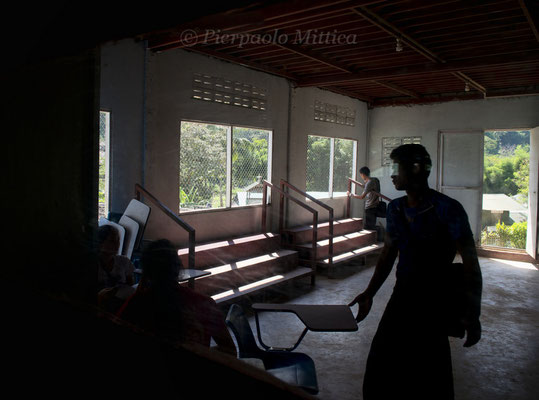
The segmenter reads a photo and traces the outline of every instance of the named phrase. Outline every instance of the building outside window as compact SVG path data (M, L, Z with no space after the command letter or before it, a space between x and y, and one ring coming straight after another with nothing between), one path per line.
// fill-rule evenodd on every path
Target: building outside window
M484 166L481 245L507 248L526 249L528 222L528 216L530 157L530 131L517 131L493 130L484 132Z

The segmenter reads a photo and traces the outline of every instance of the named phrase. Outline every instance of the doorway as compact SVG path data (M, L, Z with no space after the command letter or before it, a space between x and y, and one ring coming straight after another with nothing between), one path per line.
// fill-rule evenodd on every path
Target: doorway
M489 130L484 132L484 157L482 207L481 218L481 246L521 250L526 249L529 215L530 151L530 130Z
M437 180L437 187L439 191L459 201L467 213L473 235L477 244L479 243L481 224L481 204L483 173L483 132L479 130L471 131L439 131L439 164Z

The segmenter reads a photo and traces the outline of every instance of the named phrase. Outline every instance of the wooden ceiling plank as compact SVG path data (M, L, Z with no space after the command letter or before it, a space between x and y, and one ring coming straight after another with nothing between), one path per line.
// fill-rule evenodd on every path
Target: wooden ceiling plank
M330 2L322 0L293 0L288 2L278 3L270 5L261 9L244 12L237 10L207 16L171 29L155 32L142 36L143 39L148 39L150 49L157 50L165 46L170 49L174 43L179 48L189 47L179 41L179 33L188 30L195 32L196 36L193 37L193 41L198 42L206 36L206 29L210 29L214 31L221 31L240 30L245 33L251 32L262 29L267 29L272 26L271 21L276 19L321 9L335 5L340 7L335 7L334 10L345 10L353 7L378 3L384 0L335 0Z
M427 8L424 8L425 12L423 12L416 10L400 10L393 12L382 12L381 14L390 21L396 24L400 24L404 23L407 27L411 20L412 21L420 19L429 19L444 15L460 12L473 14L477 12L481 13L483 8L487 8L487 10L492 10L496 7L501 8L500 5L503 4L510 6L514 6L514 0L503 0L481 4L476 4L469 2L465 2L458 0L449 2L437 3L432 2Z
M514 88L494 90L487 92L485 98L492 98L513 97L539 95L539 85L533 85L528 88Z
M392 36L401 40L407 45L430 60L436 62L444 62L438 56L423 46L414 39L403 32L376 14L372 12L365 7L359 7L352 10L368 21L385 31Z
M441 2L437 1L437 2L432 1L426 2L423 0L416 1L401 1L403 2L394 1L379 5L374 5L370 7L374 12L380 13L386 15L394 15L399 13L416 12L420 10L428 9L433 7L442 6L446 6L453 3L457 3L461 0L449 0Z
M272 45L264 46L253 45L251 46L247 46L240 48L225 48L227 49L219 48L212 49L216 51L230 50L227 54L238 57L244 57L251 58L256 57L262 59L267 56L272 57L279 56L283 56L289 53L286 50Z
M495 56L507 54L511 54L529 50L530 46L530 42L523 42L510 46L497 47L495 46L487 46L467 49L463 49L463 51L456 50L444 52L442 54L449 59L455 61L474 58L489 56Z
M375 100L371 97L360 93L355 92L351 92L340 88L334 87L327 87L323 89L325 89L339 94L358 99L359 100L364 101L368 103L371 103Z
M465 72L466 70L497 66L507 65L532 62L534 63L539 62L539 55L536 51L509 56L483 57L475 59L453 62L453 61L442 64L431 63L408 67L397 67L382 69L374 71L363 71L351 74L336 74L330 77L316 78L312 78L297 82L301 86L324 86L357 81L387 79L399 76L445 73L461 71Z
M305 34L310 31L314 33L319 32L331 33L335 32L340 35L353 35L360 40L364 41L366 36L375 35L379 35L381 32L370 24L359 27L357 18L346 22L341 22L337 24L333 23L320 26L320 24L308 25L293 25L290 27L281 27L277 28L277 34L275 30L269 32L273 35L285 35L289 38L296 39L298 38L298 32ZM246 35L252 33L252 34L263 35L268 33L268 29L273 27L264 26L263 30L259 27L252 29L246 29L239 31L226 30L226 32L230 34ZM349 16L357 16L356 14L348 13Z
M315 23L324 20L334 18L336 13L340 16L353 15L350 12L350 8L364 4L364 1L350 1L346 2L342 2L337 6L333 6L326 10L291 19L279 22L275 21L268 23L254 25L248 29L243 29L242 32L247 33L267 31L268 29L275 30L281 30L285 31L291 27L295 31L300 24ZM228 32L231 29L225 28L221 29ZM357 26L357 21L350 21L350 23L355 23ZM315 27L320 30L320 24Z
M271 20L297 14L308 11L320 10L326 7L335 5L336 6L335 10L343 10L350 7L371 5L383 2L384 0L335 0L331 1L317 0L294 0L292 1L284 2L284 4L277 4L263 8L264 15L269 15L264 19ZM315 14L316 15L322 15L321 13Z
M472 39L478 37L487 36L501 32L512 32L512 30L519 30L525 27L527 28L528 24L524 21L508 21L508 24L496 25L488 25L490 26L482 25L468 30L464 32L462 29L449 29L432 31L421 37L422 42L431 46L436 43L442 43L461 40Z
M351 15L348 9L339 9L339 12L336 12L319 15L310 15L300 19L292 20L276 24L276 23L264 25L263 29L277 29L281 31L284 31L288 29L316 29L321 30L326 28L326 26L332 26L339 25L350 23L354 22L349 20L352 15ZM321 25L322 22L328 25Z
M511 27L518 23L525 22L524 18L519 14L515 12L513 15L502 15L497 18L493 18L488 21L479 21L473 20L456 24L449 24L447 25L439 24L435 27L428 29L427 28L415 30L411 33L422 40L428 38L437 36L452 35L450 36L458 35L464 37L471 34L471 33L490 29L491 30L496 30L503 29L506 27Z
M373 80L372 82L382 86L386 87L402 94L404 94L413 98L417 98L422 97L416 92L391 83L377 80Z
M294 82L297 81L297 77L283 70L278 69L269 67L261 64L231 56L226 54L207 49L197 48L191 48L188 50L202 54L207 55L218 58L261 71L280 76L289 79Z
M463 38L459 40L447 41L437 45L433 44L430 46L433 50L438 52L445 51L457 48L471 48L474 46L478 46L482 47L486 44L495 43L506 40L513 42L528 39L533 37L528 30L524 31L520 30L518 31L506 32L502 32L495 34L482 35L479 37L467 38Z
M468 100L473 100L482 99L485 97L481 94L476 93L470 94L456 94L458 93L449 94L445 93L447 94L439 95L424 96L420 99L377 99L373 102L372 107L378 107L397 106L401 105L424 104L438 103L451 101Z
M538 50L530 50L530 47L528 43L516 43L512 46L508 46L494 50L490 50L487 48L482 49L478 49L473 52L467 52L462 55L458 54L452 54L451 58L454 62L473 59L484 57L499 57L508 56L512 54L516 54L524 52L535 52L539 54Z
M278 46L308 58L314 61L322 63L345 72L352 72L354 71L345 66L341 64L326 57L304 48L301 46L290 44L275 44Z
M534 92L520 88L539 84L534 72L539 71L539 54L535 45L539 40L536 9L526 0L498 0L469 4L465 0L424 2L417 0L390 1L314 0L294 0L262 7L236 10L202 18L194 23L184 25L155 36L148 36L152 48L160 50L183 47L178 38L181 29L199 28L196 34L203 35L205 28L232 34L265 33L271 28L290 35L298 29L331 30L358 35L359 43L354 46L290 42L241 47L215 41L187 49L296 81L298 86L316 86L365 101L372 105L388 104L393 101L404 104L444 101L454 98L480 98L477 92L465 93L459 81L466 82L484 97L488 95L516 95ZM413 51L395 53L394 38L398 38ZM445 12L442 2L450 5ZM397 26L406 26L406 33ZM519 67L527 69L519 73Z
M438 28L446 25L457 26L468 24L467 20L471 20L472 23L484 22L487 23L494 20L493 15L498 14L500 18L496 18L496 20L518 15L518 6L506 9L494 10L490 7L480 11L472 13L469 8L462 12L457 13L455 12L447 12L444 17L437 19L431 17L421 18L421 20L415 23L412 23L404 21L397 21L394 23L401 23L406 25L409 31L413 31L420 27L426 27L429 25L436 25ZM460 25L457 24L460 20Z
M464 82L467 83L475 88L484 94L486 94L487 90L485 87L474 80L467 75L459 71L455 72L453 72L452 75L458 78Z
M537 18L534 18L530 12L525 0L519 0L519 3L522 10L534 35L537 41L539 42L539 34Z

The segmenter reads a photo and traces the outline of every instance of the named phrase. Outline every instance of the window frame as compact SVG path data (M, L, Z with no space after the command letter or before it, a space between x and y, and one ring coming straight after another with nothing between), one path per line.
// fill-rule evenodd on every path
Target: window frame
M105 207L104 211L105 213L104 217L107 218L110 211L111 199L112 167L112 111L107 108L100 108L99 111L100 121L101 117L101 113L105 113L107 116L107 120L105 136L106 145L105 158L105 186L104 190L105 194ZM99 215L99 183L100 177L98 171L98 217ZM98 170L99 172L100 160L99 149L98 152ZM98 149L101 141L99 136L98 143Z
M357 181L357 166L358 144L358 140L344 137L325 136L318 134L307 134L307 143L310 136L318 137L330 140L330 156L328 184L328 197L321 197L318 199L337 199L346 197L346 194L334 196L334 175L335 153L335 140L349 140L353 142L352 163L352 174L351 178ZM312 192L307 191L307 187L305 185L305 190L309 195L313 195ZM305 177L307 182L307 167ZM306 166L307 164L307 158L306 160Z
M242 128L260 130L268 132L268 140L267 181L271 183L272 175L273 136L274 131L270 128L265 128L241 124L234 124L211 121L207 121L191 119L181 119L179 126L180 130L179 141L179 155L181 158L181 127L184 122L188 123L207 124L228 127L226 140L227 144L226 153L226 169L225 206L216 208L200 209L188 211L180 211L181 203L178 204L178 215L218 212L246 209L255 207L260 207L264 204L254 204L242 206L232 206L232 185L233 181L232 176L233 135L234 128ZM268 192L266 204L271 204L271 190ZM180 179L178 179L178 190L181 184ZM179 168L177 173L180 173Z

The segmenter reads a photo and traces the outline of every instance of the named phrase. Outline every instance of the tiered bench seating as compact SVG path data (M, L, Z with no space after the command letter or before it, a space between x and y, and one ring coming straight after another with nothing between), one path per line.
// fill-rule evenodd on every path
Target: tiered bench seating
M336 266L356 259L362 257L383 247L383 243L377 241L377 232L373 230L367 230L363 229L363 220L360 218L344 218L333 221L333 258L329 257L330 234L329 233L329 222L318 223L317 235L316 256L318 265L326 267ZM289 244L289 248L299 251L300 260L307 260L311 259L313 250L312 237L313 225L306 225L286 230L287 243Z
M282 249L280 245L280 235L269 233L265 233L202 244L195 247L195 268L210 272L210 275L196 279L195 290L211 296L218 303L232 302L253 293L294 279L313 276L315 272L310 268L299 265L298 252L294 250ZM187 266L188 248L182 248L178 252L183 264Z

